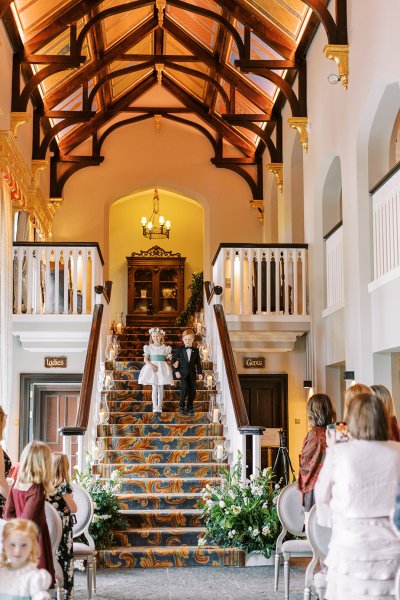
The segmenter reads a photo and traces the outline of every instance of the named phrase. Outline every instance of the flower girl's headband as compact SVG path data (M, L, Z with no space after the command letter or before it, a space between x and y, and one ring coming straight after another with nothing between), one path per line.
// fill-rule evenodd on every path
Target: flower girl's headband
M165 331L157 327L154 327L149 329L149 334L158 333L161 335L165 335Z

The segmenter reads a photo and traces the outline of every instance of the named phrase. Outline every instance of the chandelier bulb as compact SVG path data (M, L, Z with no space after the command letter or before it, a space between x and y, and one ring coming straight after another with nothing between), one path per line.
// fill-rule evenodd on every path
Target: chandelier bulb
M169 230L170 230L171 226L171 222L168 220L167 219L165 226L166 224L166 229Z
M142 217L141 222L142 226L145 227L147 222L147 221L146 217Z
M153 227L153 224L150 220L147 225L147 227L150 231Z
M165 221L164 217L162 215L160 216L159 217L159 223L160 225L164 225Z

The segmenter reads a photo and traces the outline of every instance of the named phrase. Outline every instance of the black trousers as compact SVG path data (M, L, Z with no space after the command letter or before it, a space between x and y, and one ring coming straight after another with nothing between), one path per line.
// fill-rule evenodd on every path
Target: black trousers
M190 377L181 379L180 390L180 396L179 409L185 409L185 400L186 396L188 397L187 404L187 410L193 410L193 402L196 395L196 380Z

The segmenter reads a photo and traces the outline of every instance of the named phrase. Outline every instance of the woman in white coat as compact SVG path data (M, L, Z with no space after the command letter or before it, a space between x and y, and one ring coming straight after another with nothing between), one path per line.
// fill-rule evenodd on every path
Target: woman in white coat
M360 394L351 400L347 412L347 424L351 440L346 443L335 443L328 448L324 464L320 472L315 491L318 519L321 525L326 525L327 504L332 520L332 536L326 561L328 567L326 599L331 600L394 600L395 595L394 586L396 573L400 565L400 543L392 528L389 515L393 512L397 485L400 478L400 444L389 440L389 425L387 411L382 402L372 394Z

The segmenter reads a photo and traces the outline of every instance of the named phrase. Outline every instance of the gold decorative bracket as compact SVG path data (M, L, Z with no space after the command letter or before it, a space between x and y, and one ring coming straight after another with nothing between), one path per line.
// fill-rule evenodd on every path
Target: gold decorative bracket
M33 160L32 161L32 184L37 187L39 186L39 176L40 172L45 170L48 166L48 160L41 160L35 159Z
M29 121L31 115L27 112L11 112L10 115L10 128L15 138L17 135L18 128Z
M162 63L156 63L155 66L157 73L157 81L159 85L162 85L162 77L164 68L164 64Z
M154 117L156 128L156 133L160 133L161 125L161 121L162 115L160 114L155 114Z
M324 53L328 59L333 60L338 66L338 76L344 87L347 89L348 85L349 71L349 45L341 45L327 44L324 48Z
M63 200L60 196L60 198L49 198L48 203L49 212L50 212L52 216L54 216L57 208L59 208L62 204Z
M283 163L271 163L267 165L268 171L274 175L275 177L278 189L282 194L283 192Z
M264 219L264 200L250 200L250 206L253 208L257 209L258 213L258 219L261 224L263 223Z
M166 5L166 0L156 0L156 6L158 13L158 24L161 29L163 26L164 17Z
M308 117L291 117L287 120L290 126L298 131L300 136L300 141L302 145L305 152L309 151L308 150L308 132L307 128L308 124Z

